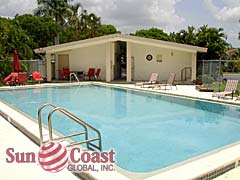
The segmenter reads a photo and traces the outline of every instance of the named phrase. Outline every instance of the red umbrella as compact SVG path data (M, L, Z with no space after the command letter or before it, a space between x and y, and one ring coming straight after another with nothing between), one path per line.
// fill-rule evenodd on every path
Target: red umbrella
M14 70L15 72L19 72L21 70L19 60L18 55L16 50L14 50L14 62L13 60Z

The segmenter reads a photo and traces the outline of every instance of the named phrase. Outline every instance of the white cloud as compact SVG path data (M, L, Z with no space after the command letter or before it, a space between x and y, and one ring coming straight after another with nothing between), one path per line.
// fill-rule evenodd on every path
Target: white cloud
M102 17L103 23L108 23L116 25L121 31L126 32L132 32L140 28L160 27L161 28L170 29L174 26L181 24L185 21L183 18L176 14L175 8L176 4L182 0L90 0L92 1L86 0L81 0L82 5L90 12L92 12Z
M240 20L240 0L217 0L221 2L221 6L219 5L217 6L214 2L213 0L204 0L204 2L206 6L209 10L213 16L217 21L220 26L224 28L225 32L227 32L228 42L229 42L235 47L240 47L240 42L238 39L238 35L240 27L239 18Z
M231 40L231 44L234 46L232 47L240 47L240 43L238 39L238 34L236 30L232 30L230 29L227 34L227 37L230 42Z
M0 0L0 16L4 16L13 17L17 14L32 13L33 9L37 7L36 2L35 0L4 0Z
M143 28L157 27L169 30L169 31L173 29L178 25L183 23L186 20L176 13L175 8L176 4L183 0L75 0L75 2L80 2L88 12L92 12L101 17L103 23L107 23L112 24L118 27L121 31L126 33L133 32L138 29ZM32 13L34 8L37 7L36 0L0 0L0 16L14 16L17 14Z
M187 1L181 0L73 0L76 2L80 2L88 12L92 12L101 17L103 23L112 24L116 26L118 30L122 31L124 33L134 32L139 29L147 29L153 27L163 28L166 32L178 31L181 28L190 24L181 16L181 12L176 12L176 6L180 3L187 3ZM203 0L213 18L209 19L206 19L206 23L211 22L208 26L220 26L224 28L228 35L228 40L236 46L239 46L239 41L237 37L240 27L240 23L238 23L240 16L240 0ZM13 17L17 14L32 13L37 6L37 0L0 0L0 16ZM189 15L194 22L201 18L201 14L196 17ZM186 5L185 11L191 13L188 8L191 7ZM192 6L196 6L193 1Z
M204 1L208 8L217 20L223 21L234 22L238 21L240 17L240 0L222 0L223 6L224 7L219 7L215 5L213 0L204 0Z

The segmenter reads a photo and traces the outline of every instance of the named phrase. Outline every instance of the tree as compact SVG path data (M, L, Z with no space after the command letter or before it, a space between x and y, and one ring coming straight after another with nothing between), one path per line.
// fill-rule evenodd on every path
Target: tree
M7 19L3 18L0 18L0 59L8 59L11 55L14 49L16 49L18 52L20 60L21 59L30 59L32 56L33 55L31 47L32 43L33 43L31 37L28 36L24 30L20 27L12 20Z
M11 72L12 72L13 68L12 62L8 61L13 58L13 51L15 48L18 52L20 60L21 59L30 59L32 56L32 51L31 47L32 41L31 37L28 36L25 31L20 28L13 20L2 18L0 18L0 59L3 60L0 64L0 80L1 80L5 77Z
M69 5L70 12L69 10L67 18L68 18L68 24L72 27L76 40L79 40L82 32L80 25L81 27L80 21L79 8L81 8L81 14L85 13L84 12L84 10L81 4L79 3L77 3L73 5Z
M105 25L104 23L103 25L101 25L98 32L98 36L108 35L117 33L121 33L118 31L117 31L116 27L110 24Z
M101 25L101 21L99 17L92 13L88 14L86 10L85 11L80 3L72 4L67 3L74 0L37 0L38 2L38 7L35 11L35 15L42 16L51 16L60 26L61 24L62 30L57 35L56 39L55 40L55 44L59 44L61 42L66 42L83 39L90 38L92 38L98 36L98 32Z
M50 16L46 17L42 17L34 16L30 14L24 14L26 15L16 16L14 20L17 25L21 27L25 31L28 36L32 38L33 42L33 43L31 46L32 49L49 46L49 45L53 45L54 39L57 35L60 29L59 25L53 21L53 20Z
M67 11L69 6L68 7L68 2L73 0L37 0L38 6L38 8L34 10L34 14L38 16L52 16L57 23L63 26L65 23L65 19Z
M64 26L66 22L66 18L68 11L69 8L68 3L69 1L73 1L71 0L37 0L38 6L38 7L39 8L35 9L34 14L38 16L49 16L53 17L54 21L56 22L63 27ZM59 34L57 34L57 36L55 39L55 44L59 44Z
M84 39L91 38L99 36L99 34L101 26L101 19L91 12L89 15L87 11L83 9L82 5L79 3L77 3L73 5L69 5L69 9L66 19L67 17L67 23L65 27L64 36L64 40L71 39L72 41L76 40L80 40ZM67 37L69 38L66 39L66 36Z
M225 59L230 60L240 60L240 47L239 49L231 48L233 49L229 49L228 52L228 53Z
M210 28L206 25L203 25L203 26L196 30L193 26L189 26L187 30L181 30L178 32L174 32L169 34L169 35L162 30L161 29L153 28L146 30L142 30L136 31L134 35L142 37L157 39L162 40L175 42L185 44L193 45L208 48L208 52L206 53L199 53L198 55L198 59L217 59L222 58L224 57L226 53L226 49L231 45L226 42L227 38L225 34L224 33L222 28Z
M221 28L208 28L208 26L206 24L198 29L197 34L196 45L199 46L208 48L208 52L203 54L204 53L199 54L199 58L202 59L216 59L223 58L226 54L226 52L227 48L231 45L226 42L227 37L226 36L223 32L223 29Z
M147 30L142 30L144 29L136 31L134 35L133 33L133 35L141 37L156 39L160 40L169 41L170 39L167 33L166 33L161 29L153 28L151 28Z
M187 30L180 30L179 32L175 33L170 33L169 38L170 36L170 40L175 42L184 44L195 45L196 43L196 32L195 27L191 26L190 27L189 25Z
M81 31L82 29L83 34L82 39L93 38L93 37L97 37L97 32L99 31L101 24L101 18L96 16L96 15L92 13L88 14L86 10L85 12L81 14L80 21Z

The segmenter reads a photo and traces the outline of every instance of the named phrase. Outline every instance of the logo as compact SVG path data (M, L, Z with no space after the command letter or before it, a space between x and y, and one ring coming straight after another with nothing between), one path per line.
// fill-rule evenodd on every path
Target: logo
M68 157L66 148L64 147L59 143L54 142L50 142L45 144L40 148L38 155L38 159L39 163L44 170L54 173L63 170L66 166L68 162Z
M98 152L94 151L90 151L79 147L72 148L67 151L66 147L65 147L59 143L55 142L49 142L40 147L39 153L31 152L19 152L15 150L17 149L11 148L6 148L6 163L16 163L20 164L25 163L37 163L36 159L38 159L38 162L42 169L48 172L55 173L60 171L65 168L69 171L74 172L93 172L106 171L110 172L111 171L115 171L114 165L115 161L115 151L113 150Z

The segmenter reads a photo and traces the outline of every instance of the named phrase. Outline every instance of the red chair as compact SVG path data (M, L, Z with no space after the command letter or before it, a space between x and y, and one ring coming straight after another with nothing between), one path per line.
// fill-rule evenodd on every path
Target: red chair
M96 71L95 76L96 81L97 80L101 80L100 76L101 68L98 68Z
M68 68L63 68L63 72L65 77L69 77L70 75L70 69Z
M89 77L89 81L90 79L95 77L95 73L94 75L95 71L95 68L89 68L88 73L87 74L83 74L84 78L87 77Z
M18 73L13 73L9 74L3 81L5 81L3 82L9 85L15 85L17 83L18 79Z
M43 82L43 79L40 74L40 72L32 72L32 80L34 81L38 81L40 83L42 80Z
M62 70L58 70L57 69L58 73L60 79L65 79L66 78L63 71Z
M23 73L18 73L18 79L17 83L20 85L25 85L27 81L27 73L25 72L21 72Z

